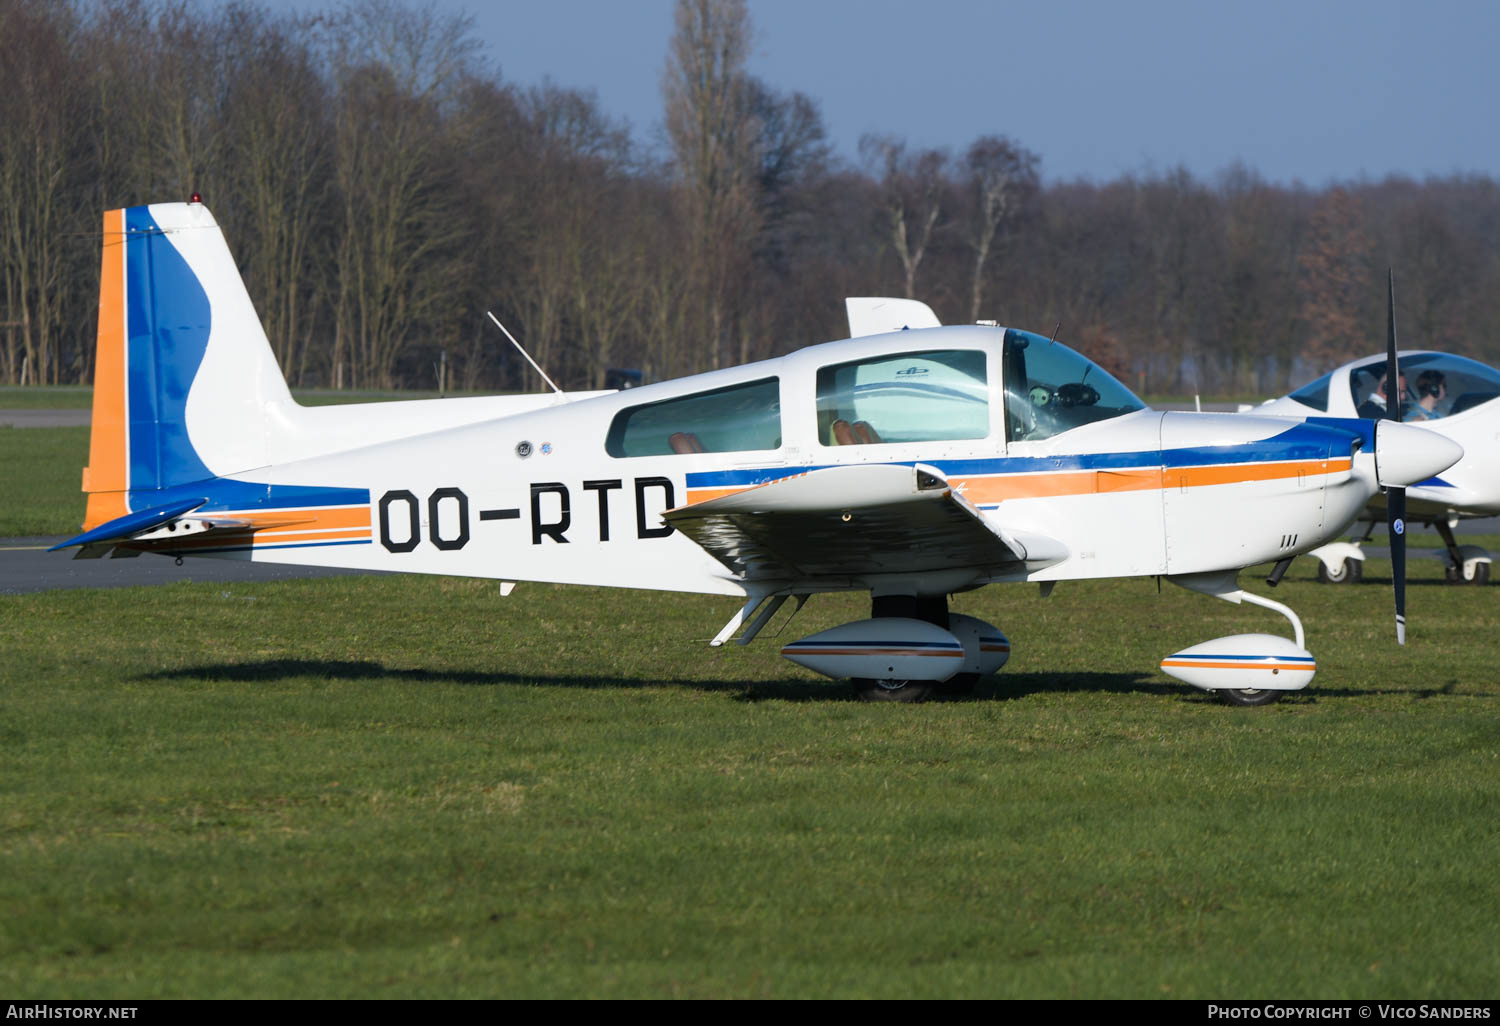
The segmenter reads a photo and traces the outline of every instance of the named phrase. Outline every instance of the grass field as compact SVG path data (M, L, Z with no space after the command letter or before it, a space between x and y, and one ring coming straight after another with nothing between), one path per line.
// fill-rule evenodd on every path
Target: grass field
M1486 997L1500 984L1495 853L1500 836L1500 689L1494 681L1494 591L1413 583L1411 645L1393 645L1387 589L1287 582L1277 594L1302 612L1321 668L1311 691L1263 709L1231 710L1152 669L1168 651L1220 634L1280 628L1272 615L1136 580L1062 586L1046 601L1028 587L996 588L956 599L956 608L1004 624L1017 647L1011 665L967 702L873 707L777 658L775 641L713 652L703 644L731 610L727 600L523 585L508 599L480 582L393 577L0 596L0 991L29 997L671 997ZM808 605L789 637L864 615L857 599L824 597Z
M1045 601L1029 586L998 587L955 598L954 609L1001 624L1016 646L1011 664L967 701L874 707L778 658L776 638L716 651L704 644L734 608L727 599L526 585L502 599L493 584L447 579L380 577L0 595L0 992L24 998L277 997L1492 997L1499 986L1500 709L1495 590L1443 586L1434 559L1412 564L1410 645L1394 646L1387 564L1371 559L1363 586L1319 587L1302 560L1275 595L1302 614L1320 669L1311 689L1265 709L1230 709L1156 671L1160 658L1191 643L1242 631L1286 632L1280 617L1140 580L1063 584ZM77 429L0 431L11 488L0 500L0 524L19 524L14 487L83 443ZM867 615L858 597L816 597L780 640ZM77 459L65 487L37 481L32 507L78 522Z
M17 428L0 426L0 468L4 468L4 484L0 491L0 538L76 533L84 515L85 498L81 490L81 470L88 461L89 427L44 428Z

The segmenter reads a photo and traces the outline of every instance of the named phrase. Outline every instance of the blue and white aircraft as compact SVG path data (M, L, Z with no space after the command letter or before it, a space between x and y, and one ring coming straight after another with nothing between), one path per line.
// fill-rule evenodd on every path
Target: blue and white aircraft
M1486 584L1490 579L1492 557L1480 546L1458 544L1452 530L1462 518L1500 515L1500 459L1496 447L1500 426L1500 371L1471 359L1433 351L1401 351L1398 359L1399 419L1451 439L1465 449L1465 456L1446 470L1407 488L1407 521L1433 526L1443 540L1447 579L1454 583ZM1349 362L1286 396L1244 410L1256 416L1325 417L1380 419L1391 415L1387 397L1388 357L1383 354ZM1384 493L1377 493L1351 526L1363 537L1355 541L1330 543L1309 552L1320 560L1319 579L1335 584L1361 579L1364 554L1359 546L1377 524L1388 520Z
M138 206L105 213L93 426L83 533L62 544L84 557L153 553L493 578L613 586L736 596L743 604L712 643L750 642L786 601L839 590L869 593L873 616L783 646L786 657L833 678L851 678L861 698L916 702L936 690L962 691L1006 661L1010 641L993 625L947 612L947 596L996 582L1039 582L1044 595L1059 581L1150 574L1227 601L1260 605L1288 617L1296 638L1247 633L1186 648L1163 659L1164 670L1238 704L1261 704L1309 683L1316 668L1295 613L1236 584L1242 567L1290 559L1328 541L1384 487L1398 489L1438 475L1463 455L1458 444L1401 422L1154 412L1096 364L1048 337L993 325L919 327L810 346L778 358L619 392L467 398L309 408L293 401L218 225L201 202Z

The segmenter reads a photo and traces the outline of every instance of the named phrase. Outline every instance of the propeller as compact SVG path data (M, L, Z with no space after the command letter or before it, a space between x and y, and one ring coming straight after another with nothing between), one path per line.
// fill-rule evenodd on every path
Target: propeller
M1405 606L1406 564L1405 514L1406 510L1406 487L1392 484L1385 487L1396 616L1396 632L1398 644L1404 645L1406 630ZM1388 332L1386 394L1386 419L1397 423L1401 421L1402 388L1397 355L1397 342L1394 315L1394 280L1393 269L1388 269Z

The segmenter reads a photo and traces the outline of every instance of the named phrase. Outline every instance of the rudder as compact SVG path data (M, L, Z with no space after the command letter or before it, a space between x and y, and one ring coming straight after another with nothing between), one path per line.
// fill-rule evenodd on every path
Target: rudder
M88 500L85 530L154 504L153 494L168 488L266 466L266 417L270 404L292 400L219 227L203 203L175 203L111 210L104 214L99 315L90 460L82 481Z

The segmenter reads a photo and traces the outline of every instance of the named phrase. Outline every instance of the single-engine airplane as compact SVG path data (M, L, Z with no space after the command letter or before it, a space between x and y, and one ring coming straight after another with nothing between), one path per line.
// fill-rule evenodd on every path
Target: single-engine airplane
M198 200L109 211L104 216L97 368L84 532L56 547L78 547L81 558L141 552L729 595L744 602L711 644L753 639L787 599L843 590L870 593L873 617L788 643L781 654L828 677L851 678L863 698L917 702L939 687L960 692L1007 660L1010 642L995 626L947 611L947 596L994 582L1038 581L1045 595L1058 580L1153 575L1230 602L1259 604L1287 616L1296 638L1242 634L1187 648L1162 661L1167 672L1236 704L1262 704L1310 682L1316 667L1295 612L1236 586L1241 567L1288 559L1328 540L1382 488L1416 483L1443 471L1462 455L1459 445L1400 422L1312 421L1152 411L1098 365L1047 337L994 325L928 327L810 346L785 356L615 393L449 399L305 409L292 399L218 225Z
M1461 518L1500 515L1500 461L1495 454L1495 441L1500 431L1500 371L1465 357L1431 351L1402 351L1399 356L1400 419L1451 439L1463 447L1466 455L1450 468L1407 489L1407 521L1431 525L1443 539L1447 580L1454 583L1486 584L1490 579L1491 555L1480 546L1457 544L1452 529ZM1383 354L1349 362L1286 396L1241 409L1256 416L1379 418L1388 416L1388 357ZM1359 545L1388 514L1383 493L1376 493L1351 526L1363 535L1358 541L1331 542L1307 553L1320 559L1319 579L1333 584L1360 580L1364 555Z

